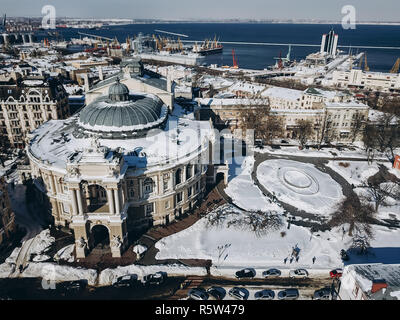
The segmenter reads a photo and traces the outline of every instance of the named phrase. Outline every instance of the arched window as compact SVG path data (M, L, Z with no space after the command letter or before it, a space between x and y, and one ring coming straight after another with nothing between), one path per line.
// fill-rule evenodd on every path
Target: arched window
M190 163L188 166L187 164L186 171L186 179L190 179L192 176L192 167L193 167Z
M149 194L153 192L153 185L154 183L152 179L150 178L146 178L144 181L144 192L145 194Z
M178 169L175 174L175 184L178 185L182 182L182 170L180 169Z

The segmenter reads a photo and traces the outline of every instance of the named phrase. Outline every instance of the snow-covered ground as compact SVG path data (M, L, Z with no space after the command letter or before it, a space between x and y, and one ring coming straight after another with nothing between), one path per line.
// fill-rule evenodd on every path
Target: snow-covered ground
M257 237L255 233L249 230L228 226L229 218L220 226L208 226L206 217L187 229L163 239L156 243L156 248L160 250L155 258L160 259L212 259L213 263L212 274L232 277L239 268L254 267L259 275L265 268L276 267L285 270L301 267L309 269L317 274L323 273L328 269L336 268L343 265L339 255L340 250L349 248L351 244L351 238L348 237L347 233L343 234L342 228L334 228L330 231L313 233L307 228L293 225L288 230L286 222L279 230L271 231L266 235ZM367 256L359 256L355 255L351 257L351 263L364 263L378 261L390 263L396 261L400 262L400 255L390 256L399 251L397 247L400 242L400 232L380 226L373 226L375 238L371 242L371 254ZM292 250L297 246L300 250L299 261L290 261ZM222 209L232 211L231 205L225 205ZM313 265L313 257L317 258ZM346 232L349 227L345 227Z
M227 187L225 190L226 194L231 197L234 203L241 208L247 210L266 210L266 209L278 211L282 211L282 209L276 204L270 201L268 197L264 196L260 190L255 184L251 177L251 172L253 171L254 161L254 157L236 157L233 164L230 165L229 174L229 182Z
M345 243L337 240L339 236L338 231L327 232L314 235L306 228L291 225L289 230L285 222L279 230L271 231L266 235L258 236L252 230L227 226L232 217L227 217L220 226L209 226L207 218L202 219L188 229L163 239L156 243L159 252L155 258L160 259L174 258L179 259L212 259L214 265L220 269L226 268L255 267L282 267L286 268L303 267L314 267L320 269L338 267L341 263L338 253ZM293 250L296 246L301 250L299 262L290 264L290 257ZM229 204L217 209L227 212L234 210ZM314 266L312 262L314 256L317 258ZM287 258L287 265L283 262Z
M149 274L153 274L157 272L166 272L168 276L178 276L199 275L206 276L206 269L199 267L190 267L174 264L176 265L160 265L146 266L132 265L123 267L119 267L114 269L107 269L102 271L99 276L98 283L99 286L108 286L113 284L117 279L119 277L127 275L134 274L138 275L139 280L143 279L143 277Z
M342 158L367 159L367 154L364 149L360 148L356 148L356 150L352 150L346 149L340 151L335 148L325 148L318 150L313 148L300 150L297 146L281 146L281 149L273 149L267 146L262 149L257 148L253 151L260 153L269 153L275 155L288 155L306 157L331 158L329 159ZM386 161L388 160L385 154L379 153L375 153L374 158L375 160Z
M334 210L335 206L343 197L341 186L327 174L320 171L314 165L290 160L281 159L277 160L268 160L260 164L257 169L257 177L259 181L268 191L276 196L279 200L292 205L299 209L312 213L322 215L328 215Z
M338 161L332 160L326 165L338 173L347 180L350 184L354 184L356 186L361 184L367 180L370 177L374 175L379 172L379 164L385 164L381 162L374 162L370 164L366 161Z

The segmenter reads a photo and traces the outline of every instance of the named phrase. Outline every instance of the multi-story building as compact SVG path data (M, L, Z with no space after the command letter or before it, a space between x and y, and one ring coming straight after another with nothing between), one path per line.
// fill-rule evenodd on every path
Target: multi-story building
M169 107L155 94L132 92L118 78L109 86L108 94L99 95L77 115L67 120L50 120L32 133L27 153L30 160L32 178L38 190L38 198L48 203L56 225L67 225L74 230L77 257L83 257L102 240L110 243L113 257L119 257L122 251L128 247L128 233L149 226L167 224L191 209L203 198L208 177L214 176L214 167L207 161L215 139L210 121L197 121L169 115Z
M325 53L335 58L337 53L338 37L337 33L336 35L333 29L327 34L323 34L322 38L321 43L320 53Z
M400 92L400 73L390 73L368 72L358 69L354 69L349 71L339 71L337 70L333 72L332 77L331 84L340 87L344 88L367 89L375 91L386 92Z
M16 148L24 148L26 142L27 134L49 120L56 119L63 119L69 116L68 96L62 85L57 79L45 76L31 77L3 77L0 80L0 124L4 134L6 134L12 146Z
M149 70L145 69L141 60L137 58L133 58L121 62L121 71L93 85L92 87L86 86L86 104L89 104L100 96L107 94L110 86L114 84L117 79L131 89L137 92L148 93L157 95L169 108L171 110L173 110L174 98L174 89L175 85L172 79L168 74L166 78L161 77L157 74Z
M375 263L373 264L359 264L349 265L344 268L343 274L340 280L340 285L338 297L341 300L400 300L400 266L397 264L385 264ZM392 255L396 255L395 251Z
M9 197L7 190L7 186L3 175L0 179L0 244L4 242L6 239L10 238L12 234L15 230L15 217L13 211L12 213L11 205Z
M240 123L242 111L247 108L253 108L256 106L263 106L274 115L282 119L284 126L284 137L289 138L296 138L298 123L301 120L311 121L313 129L311 141L320 141L324 140L336 143L347 143L361 139L361 129L356 132L352 129L355 123L364 125L368 118L369 107L353 99L351 95L345 92L329 91L312 88L303 91L277 87L271 87L262 92L260 99L229 99L207 98L196 99L198 103L201 107L198 111L198 117L202 119L211 118L217 125L224 125L228 127L232 130L240 128ZM357 136L353 137L352 132Z

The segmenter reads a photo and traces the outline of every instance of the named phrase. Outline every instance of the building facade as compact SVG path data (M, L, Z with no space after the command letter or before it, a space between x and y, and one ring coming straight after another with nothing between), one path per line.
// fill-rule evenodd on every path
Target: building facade
M2 133L7 136L12 146L16 148L24 148L26 143L27 134L49 120L56 119L64 119L69 116L68 96L63 86L57 79L43 76L41 77L19 77L15 79L10 78L6 81L0 82L0 121Z
M253 108L256 106L262 106L266 108L265 114L271 114L282 119L284 128L282 137L296 139L297 130L299 121L309 121L312 125L312 134L309 141L318 142L349 143L361 139L362 126L368 121L369 107L353 99L351 95L345 92L329 91L313 88L309 88L304 91L290 89L277 87L271 87L262 92L260 99L232 99L202 98L196 99L201 108L198 111L198 117L204 120L208 118L212 119L215 124L220 125L224 125L232 130L240 128L241 124L241 113L247 108ZM353 129L356 124L360 127L358 131Z
M180 118L169 115L168 107L157 95L131 92L122 82L117 81L109 87L108 95L100 96L87 106L77 115L65 121L49 121L32 133L28 152L33 180L44 200L48 203L56 225L67 225L74 231L76 242L76 252L78 257L83 257L98 244L99 233L106 237L114 257L118 257L129 246L128 233L137 231L150 226L168 224L186 212L191 211L204 196L208 174L213 174L213 166L207 161L213 141L213 132L210 123Z
M7 190L7 185L5 181L4 177L0 177L0 244L2 243L7 239L11 237L16 228L15 221L15 216L11 209L11 205L9 197Z
M349 71L334 71L332 75L332 79L331 84L339 87L344 88L364 89L383 92L389 92L400 93L400 73L388 73L370 72L366 72L362 70L357 69L353 69Z

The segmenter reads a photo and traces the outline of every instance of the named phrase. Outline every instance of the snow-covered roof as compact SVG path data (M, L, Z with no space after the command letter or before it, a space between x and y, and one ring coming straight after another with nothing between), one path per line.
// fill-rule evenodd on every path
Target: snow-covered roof
M287 100L298 101L300 100L303 94L303 92L299 90L277 87L271 87L266 90L260 94L264 97L267 97L278 98Z
M207 121L199 121L169 116L164 128L157 128L155 132L150 131L149 135L141 138L119 139L98 139L99 145L114 150L123 149L125 163L134 170L141 169L141 171L156 170L160 167L168 167L195 159L200 153L208 148L208 141L214 139L211 124ZM77 116L64 120L50 120L32 132L28 151L33 159L54 170L65 173L67 164L71 158L79 162L86 150L91 148L92 139L86 137L78 138L72 134L76 129Z
M353 108L367 109L369 108L368 105L355 101L351 101L353 102L326 102L325 104L326 108Z
M388 286L392 291L400 291L400 264L363 264L361 265L354 265L346 266L344 271L342 282L346 281L346 277L350 275L356 280L363 292L367 293L371 291L374 280L384 279Z

